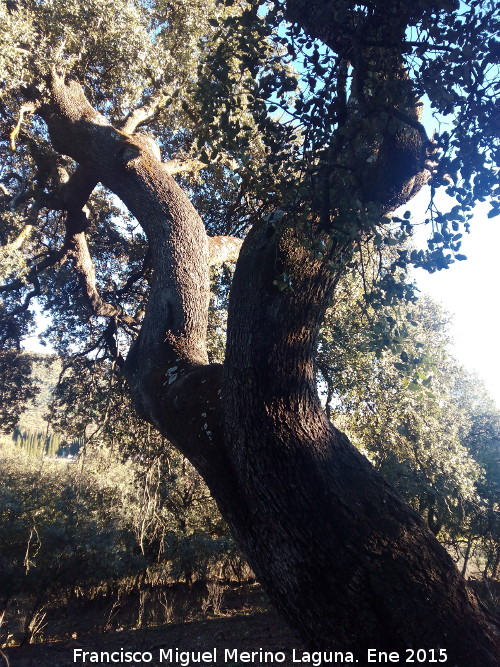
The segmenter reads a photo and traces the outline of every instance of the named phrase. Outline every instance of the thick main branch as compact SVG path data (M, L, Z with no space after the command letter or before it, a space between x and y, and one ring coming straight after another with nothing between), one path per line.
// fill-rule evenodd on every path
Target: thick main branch
M51 100L37 111L47 124L54 149L77 160L80 175L90 174L119 197L141 225L148 239L152 276L150 292L140 332L126 359L125 372L135 403L142 415L153 424L195 464L223 505L230 482L229 465L222 446L220 407L220 367L208 364L206 344L209 292L209 242L202 221L186 195L172 178L170 165L162 164L158 147L151 138L142 134L129 134L115 128L90 105L78 83L53 71L50 83ZM102 300L97 290L91 260L84 237L80 235L73 239L72 249L86 294L96 313L123 319L124 315ZM82 211L72 210L64 200L60 207L69 211L69 216L81 217ZM231 249L233 257L238 243L226 243Z
M207 363L206 342L208 291L208 243L203 223L185 195L160 161L157 148L149 137L139 134L131 135L116 129L88 103L79 84L53 72L51 80L52 101L38 111L47 122L53 144L57 150L72 157L121 199L143 228L148 238L152 254L153 280L147 309L140 335L131 353L128 365L129 379L137 395L141 395L143 406L150 413L157 401L152 395L163 387L166 371L176 364L179 376L196 365Z

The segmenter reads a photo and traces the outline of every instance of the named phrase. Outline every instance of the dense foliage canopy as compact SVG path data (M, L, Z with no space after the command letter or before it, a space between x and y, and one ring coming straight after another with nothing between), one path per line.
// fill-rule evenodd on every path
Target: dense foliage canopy
M434 306L416 305L408 267L440 270L463 258L459 246L476 201L491 200L491 215L498 213L498 15L492 1L374 1L289 0L285 2L120 0L112 5L103 1L15 0L0 3L0 68L4 74L0 95L1 324L0 349L5 360L35 325L35 306L49 315L43 336L64 360L53 421L93 438L122 439L132 415L119 371L123 371L139 414L186 455L203 476L250 563L289 622L314 647L342 642L371 646L375 638L387 649L440 640L445 629L457 657L492 665L491 628L427 528L326 418L317 393L318 370L325 385L330 416L337 412L355 441L421 513L434 534L465 531L460 512L469 503L478 526L495 508L490 485L481 492L481 465L494 470L476 436L485 425L497 439L492 413L475 408L464 414L439 332L442 317ZM401 210L425 186L430 203L422 221ZM429 225L428 247L414 248L409 241L416 224ZM438 130L431 132L421 109L427 107ZM10 428L19 412L15 407L2 422ZM409 617L406 597L410 597L420 624ZM483 640L477 649L476 631L480 626Z
M209 2L153 3L124 1L117 6L101 2L14 2L1 4L2 134L2 196L3 346L15 346L30 324L29 307L34 296L53 314L51 337L59 350L84 338L87 348L100 345L113 334L107 322L89 316L89 299L96 313L96 289L116 313L126 349L140 323L150 262L141 231L102 187L90 198L86 237L95 267L94 278L86 272L83 257L70 268L68 260L77 252L65 242L64 205L55 194L74 169L72 160L58 154L34 111L48 93L47 77L54 66L82 83L92 105L126 132L142 124L159 144L163 159L175 159L172 170L191 169L186 184L210 234L241 234L255 218L269 215L279 219L285 210L293 213L294 224L316 217L330 234L321 240L304 231L315 252L328 256L327 237L344 247L341 264L347 264L362 235L372 237L377 245L401 243L411 231L413 222L408 216L387 218L376 204L376 177L377 161L391 162L389 142L379 149L383 136L397 135L402 113L408 121L407 134L419 133L432 197L426 219L432 229L427 249L400 249L394 263L402 269L409 263L434 270L442 268L460 256L460 240L475 201L491 196L492 212L497 211L497 63L496 18L493 3L474 1L455 8L454 3L426 3L407 18L409 26L402 45L394 46L393 61L369 75L382 79L362 102L356 96L355 58L365 57L371 63L401 28L385 22L392 9L370 18L372 8L338 2L332 24L348 32L364 22L364 40L357 55L336 31L322 44L306 22L285 23L281 3ZM410 111L417 96L434 113L436 133L428 138L419 112ZM401 77L411 78L412 86L401 86L407 112L386 99ZM399 276L393 272L386 274L380 288L389 294L402 292ZM456 200L446 212L437 209L448 202L435 194L440 188ZM301 16L300 3L290 3L286 17ZM408 155L389 167L394 170L415 169L415 165L401 163ZM291 277L277 273L276 282L285 288ZM388 94L385 78L399 72ZM85 287L83 296L75 283L79 276ZM346 173L339 191L337 171ZM102 303L96 314L106 314Z

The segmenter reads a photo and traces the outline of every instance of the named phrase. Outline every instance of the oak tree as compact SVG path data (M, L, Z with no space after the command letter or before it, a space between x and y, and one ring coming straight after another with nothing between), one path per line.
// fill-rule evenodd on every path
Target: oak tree
M460 258L460 228L467 225L473 203L491 193L495 183L496 16L491 2L420 1L287 0L282 2L123 0L110 4L97 0L17 0L1 3L2 133L3 286L2 316L21 330L36 299L53 312L52 333L61 350L111 357L122 368L138 411L196 465L244 553L277 608L306 643L313 648L351 650L363 660L368 648L404 653L406 648L445 649L451 665L496 665L494 623L468 591L452 561L423 522L327 418L316 388L315 353L319 329L327 307L335 304L334 288L367 237L380 246L401 244L413 230L410 217L392 215L429 181L432 195L441 186L458 202L448 211L440 211L433 195L427 220L433 231L427 248L411 252L402 245L394 268L386 270L374 299L392 300L406 291L397 269L412 263L435 271ZM237 258L229 305L224 363L208 362L209 266ZM421 116L423 95L442 117L454 123L428 138Z

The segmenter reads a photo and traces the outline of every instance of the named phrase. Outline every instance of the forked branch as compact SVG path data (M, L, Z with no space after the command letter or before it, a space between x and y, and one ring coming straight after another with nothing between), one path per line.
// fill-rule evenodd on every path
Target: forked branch
M111 318L124 323L131 327L135 327L139 324L134 318L126 313L122 307L111 304L103 300L97 288L95 269L89 250L84 231L75 234L71 237L69 253L74 262L74 267L88 302L94 315L98 316ZM69 226L71 226L71 220L72 214L68 212Z

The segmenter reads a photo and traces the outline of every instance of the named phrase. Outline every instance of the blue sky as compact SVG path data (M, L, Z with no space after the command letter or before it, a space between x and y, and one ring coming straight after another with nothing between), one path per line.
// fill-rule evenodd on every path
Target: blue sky
M491 395L500 408L500 306L498 297L500 277L500 218L487 219L489 205L481 204L476 207L471 225L470 234L464 234L460 252L466 255L468 260L460 262L455 262L449 269L431 274L419 269L414 272L417 283L421 291L429 295L454 316L450 332L454 342L450 352L469 370L476 371L483 380ZM415 218L427 201L428 193L422 192L407 208L415 212ZM428 232L423 228L417 237L419 245L423 245Z

